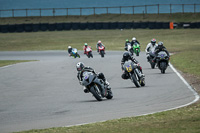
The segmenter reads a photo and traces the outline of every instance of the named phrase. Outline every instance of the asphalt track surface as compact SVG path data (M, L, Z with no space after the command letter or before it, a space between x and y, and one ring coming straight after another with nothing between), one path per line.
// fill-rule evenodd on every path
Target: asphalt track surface
M33 129L38 129L54 127L67 126L108 120L126 117L142 115L170 109L185 105L194 101L196 97L192 91L190 90L169 66L165 74L162 74L158 68L154 69L150 69L150 65L146 60L145 52L141 52L139 57L135 57L140 63L146 78L146 86L138 88L129 80L124 80L120 78L122 73L120 64L123 52L117 51L108 51L105 56L105 58L101 58L96 51L93 51L94 57L89 59L80 50L81 58L76 59L69 57L66 51L27 51L25 52L0 52L0 60L37 60L39 61L21 63L5 67L0 67L0 132L6 132L19 131ZM96 72L103 72L110 83L114 97L110 100L106 99L100 102L95 99L90 93L84 93L81 86L78 81L77 77L77 72L75 67L77 62L83 62L86 66L90 66L96 70Z

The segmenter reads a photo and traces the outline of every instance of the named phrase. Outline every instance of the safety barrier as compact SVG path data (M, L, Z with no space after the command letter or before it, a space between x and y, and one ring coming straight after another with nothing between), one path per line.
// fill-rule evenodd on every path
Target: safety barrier
M167 29L186 28L200 28L200 22L184 22L180 23L166 22L87 22L83 23L77 22L72 22L70 23L49 23L29 24L18 24L4 25L0 25L0 32L4 33L11 32L28 32L47 31L53 31L72 30L87 30L85 29L91 30L110 29Z

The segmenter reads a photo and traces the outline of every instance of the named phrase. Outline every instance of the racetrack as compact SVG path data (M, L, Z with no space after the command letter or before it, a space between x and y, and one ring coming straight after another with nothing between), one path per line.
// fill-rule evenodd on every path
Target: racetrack
M38 61L21 63L6 67L0 67L0 132L8 132L35 129L64 126L101 121L125 117L142 115L174 108L190 103L195 100L195 96L169 66L165 74L161 74L160 70L150 68L150 64L146 61L146 57L143 51L140 56L136 58L140 63L143 68L143 71L146 77L146 87L136 88L134 84L129 80L125 80L121 79L121 65L120 65L123 52L117 51L110 51L102 58L94 51L94 59L88 59L85 55L81 54L81 58L74 59L69 57L65 51L28 51L24 52L0 52L0 60L40 60ZM105 100L98 102L90 93L85 94L77 79L76 63L80 61L96 70L96 72L103 72L110 83L114 96L112 100Z

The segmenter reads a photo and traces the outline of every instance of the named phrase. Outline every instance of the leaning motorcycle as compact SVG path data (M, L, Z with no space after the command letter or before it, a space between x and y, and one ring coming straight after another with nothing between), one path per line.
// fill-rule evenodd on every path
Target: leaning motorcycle
M160 51L162 52L159 52L156 58L156 60L158 67L158 68L162 71L160 72L164 74L166 69L167 69L170 57L169 59L169 57L165 51Z
M102 56L100 57L104 57L105 51L105 47L102 45L101 45L97 48L99 49L99 54Z
M140 75L142 74L140 70L138 69L138 65L133 63L130 59L129 61L126 61L123 66L125 72L128 73L129 78L130 78L137 88L138 87L145 86L145 77L141 76Z
M134 52L136 55L137 56L139 56L140 50L140 45L138 43L134 43L136 44L133 44L133 48Z
M90 46L89 45L86 49L86 54L89 59L90 57L93 58L92 50Z
M79 56L77 49L75 48L72 49L72 54L71 55L72 57L77 58L77 57L80 58L80 54Z
M108 99L112 99L113 97L113 95L110 87L106 85L105 84L103 80L97 77L97 75L91 72L84 72L83 75L83 79L81 83L84 86L89 89L89 92L93 94L93 96L99 101L103 101L101 100L105 97Z

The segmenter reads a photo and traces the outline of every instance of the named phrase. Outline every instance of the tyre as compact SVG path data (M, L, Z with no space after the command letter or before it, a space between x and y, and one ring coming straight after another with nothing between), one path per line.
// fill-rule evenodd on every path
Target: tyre
M151 68L154 69L156 64L154 64L156 63L151 61L153 60L150 60Z
M112 99L113 98L113 94L111 90L111 87L109 91L108 89L108 95L105 97L108 99Z
M100 51L101 57L104 57L104 51L102 51L104 50Z
M160 65L161 73L163 73L164 75L166 67L166 62L161 62Z
M98 101L102 101L102 98L100 88L99 89L98 85L95 84L95 85L90 88L90 91L93 95Z
M139 51L137 49L136 54L136 56L139 56Z
M138 80L136 79L135 74L130 74L130 76L132 80L132 81L135 85L136 87L140 87L141 86Z
M140 80L140 84L141 86L145 86L145 78L144 78Z

